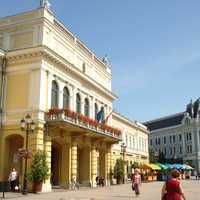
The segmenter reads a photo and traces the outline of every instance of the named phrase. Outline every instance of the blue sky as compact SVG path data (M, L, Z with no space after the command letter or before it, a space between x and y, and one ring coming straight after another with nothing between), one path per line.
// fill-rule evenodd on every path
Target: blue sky
M200 96L200 0L168 0L166 1L156 0L65 0L50 0L53 11L58 18L95 53L101 58L107 53L112 61L113 83L113 91L120 97L114 104L115 109L132 120L145 121L183 111L191 98L194 100ZM30 10L37 8L39 4L39 0L8 0L1 2L1 8L0 17L15 14L19 12Z

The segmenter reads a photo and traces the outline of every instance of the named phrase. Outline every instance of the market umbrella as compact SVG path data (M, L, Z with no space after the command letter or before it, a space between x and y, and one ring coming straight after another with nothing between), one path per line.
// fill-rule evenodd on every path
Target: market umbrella
M169 168L164 164L160 163L156 163L154 164L160 167L160 168L165 170Z
M194 168L189 165L185 164L182 165L184 166L186 170L193 170Z
M178 163L172 165L173 170L174 169L185 169L185 166L181 164L176 164Z
M152 164L148 163L144 163L143 166L145 168L155 170L161 170L161 168L160 167L156 165L151 163Z
M173 165L168 163L165 163L165 165L168 169L172 169L173 167Z

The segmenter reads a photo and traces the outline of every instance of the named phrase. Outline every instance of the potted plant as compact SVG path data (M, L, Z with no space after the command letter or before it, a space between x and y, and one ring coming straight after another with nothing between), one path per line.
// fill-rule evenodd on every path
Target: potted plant
M114 169L114 178L116 178L117 182L117 184L119 184L123 183L124 175L125 175L124 168L124 161L121 159L117 159Z
M39 152L38 150L34 156L31 166L30 174L29 175L29 179L33 184L33 192L38 193L36 192L41 192L42 188L42 184L48 179L50 175L49 172L49 168L47 162L46 153L43 151L39 150Z

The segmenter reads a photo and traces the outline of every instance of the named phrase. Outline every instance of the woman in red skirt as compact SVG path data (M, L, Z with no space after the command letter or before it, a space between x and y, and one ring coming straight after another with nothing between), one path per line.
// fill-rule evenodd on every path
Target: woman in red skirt
M172 170L171 174L172 176L172 178L171 179L166 181L163 186L161 196L161 200L186 200L179 178L180 176L180 172L177 170Z

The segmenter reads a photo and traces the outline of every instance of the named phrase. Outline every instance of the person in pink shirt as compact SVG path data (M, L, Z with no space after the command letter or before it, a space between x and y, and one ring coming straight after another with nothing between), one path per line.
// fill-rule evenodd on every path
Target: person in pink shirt
M132 188L135 192L137 198L138 197L140 193L141 178L141 177L139 173L139 169L135 169L134 173L132 177Z

